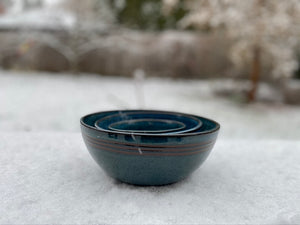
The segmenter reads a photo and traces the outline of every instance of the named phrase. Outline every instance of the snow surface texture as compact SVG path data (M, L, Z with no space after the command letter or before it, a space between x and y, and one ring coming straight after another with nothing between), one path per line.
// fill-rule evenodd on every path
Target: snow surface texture
M272 140L255 142L247 140L219 140L207 161L187 179L176 184L159 187L140 187L124 184L114 180L105 175L88 154L79 133L0 133L0 168L1 172L0 181L0 223L31 224L89 223L138 224L194 224L219 224L223 223L248 224L300 224L300 197L299 193L300 181L300 141L294 141Z
M150 78L143 81L141 77L135 81L131 79L106 77L93 75L27 74L0 72L0 223L44 224L75 223L186 224L198 223L207 224L232 223L245 224L300 224L300 130L300 108L277 104L257 104L242 105L232 101L215 97L212 91L219 81L187 81ZM200 169L185 180L176 184L160 187L137 187L118 182L105 175L92 159L83 143L79 130L79 118L85 114L103 110L133 108L138 107L178 111L200 115L215 119L221 124L221 131L217 143L210 156Z
M105 110L144 108L153 109L172 110L195 114L215 119L221 124L220 138L231 138L256 139L300 139L300 107L290 106L279 104L270 104L258 103L247 105L239 104L231 100L215 97L213 91L222 81L168 80L170 79L149 78L143 81L139 79L135 80L128 78L115 78L92 75L30 74L10 73L1 71L0 76L0 131L10 131L17 132L30 131L34 132L51 131L79 132L79 118L85 114Z

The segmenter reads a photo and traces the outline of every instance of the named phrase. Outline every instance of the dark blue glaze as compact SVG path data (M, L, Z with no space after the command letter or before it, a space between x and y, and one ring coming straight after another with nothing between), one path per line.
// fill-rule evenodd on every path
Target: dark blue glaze
M209 154L216 140L220 126L217 122L201 117L195 117L202 121L202 126L196 130L191 132L178 134L138 134L133 135L125 132L112 131L108 132L99 130L94 127L94 123L101 118L120 112L118 111L110 111L91 114L81 118L81 128L83 137L86 145L90 153L95 160L104 170L110 176L124 182L139 185L162 185L176 182L185 178L200 166L205 160ZM164 111L126 110L124 112L169 113Z
M127 132L142 133L168 133L176 131L185 129L186 125L183 123L178 121L162 119L151 119L143 118L141 119L129 119L111 123L108 127L111 130ZM97 121L95 124L96 128L98 126Z
M186 126L182 128L184 129L173 130L165 132L161 131L164 129L168 129L171 127L166 126L158 127L156 133L164 133L164 134L189 132L197 129L202 126L202 121L193 116L181 114L173 112L168 112L170 113L160 111L156 112L157 111L140 111L136 112L128 111L118 111L118 112L108 116L103 117L95 122L95 126L100 130L107 131L111 130L110 127L111 124L124 121L124 120L147 119L171 120L175 122L179 122L184 124ZM147 126L140 132L143 133L147 133ZM130 132L124 130L122 132Z

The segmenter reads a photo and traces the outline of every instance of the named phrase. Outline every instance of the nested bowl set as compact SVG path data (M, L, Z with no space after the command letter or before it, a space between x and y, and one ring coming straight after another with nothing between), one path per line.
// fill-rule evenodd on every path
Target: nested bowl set
M105 172L110 176L123 182L138 185L163 185L177 182L185 178L194 171L205 161L213 147L217 137L220 127L218 123L212 120L203 117L175 112L160 111L152 110L119 110L117 111L107 111L90 114L82 117L80 121L82 134L85 143L90 153L94 159Z

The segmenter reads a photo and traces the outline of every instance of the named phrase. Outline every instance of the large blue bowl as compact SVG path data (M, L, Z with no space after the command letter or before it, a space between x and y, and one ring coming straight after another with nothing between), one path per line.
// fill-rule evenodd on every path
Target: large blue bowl
M96 129L94 125L96 121L106 116L113 115L121 111L107 111L90 114L83 117L80 119L82 135L86 145L90 153L94 159L107 174L114 178L127 183L138 185L163 185L173 183L181 180L185 178L194 171L205 161L213 147L217 137L220 126L217 122L206 118L194 116L202 121L202 126L196 130L187 133L173 134L152 134L148 133L132 134L127 132L111 131L104 131ZM151 113L169 113L165 111L137 110L123 110L124 113L132 112ZM186 114L181 115L192 116Z

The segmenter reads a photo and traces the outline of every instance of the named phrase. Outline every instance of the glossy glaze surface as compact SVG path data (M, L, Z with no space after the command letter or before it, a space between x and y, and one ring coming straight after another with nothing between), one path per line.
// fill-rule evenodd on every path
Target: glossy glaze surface
M139 185L162 185L176 182L183 179L199 167L205 160L209 154L216 140L219 129L219 124L211 120L201 117L195 117L202 121L202 126L192 132L177 134L130 134L125 132L109 131L109 132L96 129L94 126L95 121L109 115L119 113L119 111L109 111L91 114L86 116L81 119L81 128L83 137L86 145L90 153L97 163L111 176L124 182ZM129 111L121 111L126 113L131 112L154 113L168 113L163 111L144 111L131 110Z
M177 113L175 112L171 112L143 110L135 111L129 110L126 110L122 111L115 111L107 116L105 116L95 122L96 127L101 130L106 131L110 131L109 126L113 123L117 122L121 122L125 120L146 119L173 120L171 121L183 123L185 125L184 129L179 129L178 131L164 132L162 133L166 134L173 133L171 134L178 133L183 133L193 131L201 127L202 125L202 121L195 117L191 115ZM124 133L128 133L127 131L123 131ZM146 132L140 132L143 133L148 133Z
M112 123L107 127L111 130L136 133L168 133L180 130L184 130L186 126L184 123L178 121L163 119L142 118L144 119L128 119ZM98 126L97 121L95 124L96 128Z

